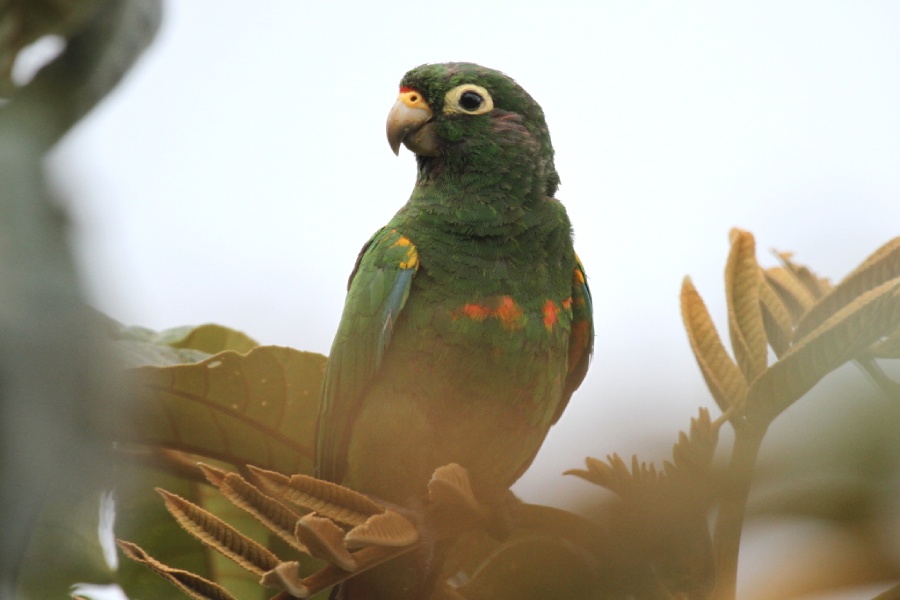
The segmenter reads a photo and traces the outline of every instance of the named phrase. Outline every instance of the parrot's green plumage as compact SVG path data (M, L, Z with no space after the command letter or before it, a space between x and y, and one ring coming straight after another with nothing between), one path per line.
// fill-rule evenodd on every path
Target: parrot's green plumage
M403 505L423 496L434 468L454 462L468 469L476 494L486 498L512 485L532 461L550 426L556 422L586 372L593 341L591 301L583 270L573 250L571 226L563 206L553 198L559 182L548 130L540 107L515 81L496 71L468 63L428 64L409 71L401 81L400 95L388 119L388 138L395 153L402 142L417 154L418 178L409 201L363 248L352 276L344 311L328 362L319 421L316 462L319 476Z

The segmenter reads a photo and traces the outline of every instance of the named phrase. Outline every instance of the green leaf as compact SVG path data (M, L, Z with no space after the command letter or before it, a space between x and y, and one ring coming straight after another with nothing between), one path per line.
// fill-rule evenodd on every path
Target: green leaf
M214 324L205 324L197 327L173 329L161 333L170 336L171 341L167 342L170 346L177 348L189 348L212 354L229 350L245 354L260 344L242 332Z
M182 326L157 332L143 327L125 326L101 314L100 318L104 320L108 335L113 339L113 346L121 364L127 367L152 366L170 366L201 361L216 353L227 351L245 353L260 345L256 341L239 331L215 324L207 324L195 327L191 326Z
M232 352L220 353L198 363L160 367L143 367L130 370L135 384L125 414L129 418L119 425L119 441L181 451L238 465L251 464L290 474L312 472L312 445L318 412L319 394L326 359L322 355L274 346L260 346L243 355Z
M153 489L160 487L203 506L257 540L264 540L266 535L262 527L253 519L220 497L211 486L186 480L155 469L136 468L131 470L128 478L117 491L117 514L116 537L135 543L156 559L172 567L188 571L221 584L230 592L243 600L262 599L269 595L259 585L257 576L252 575L221 555L206 548L197 540L181 528L168 512L163 501ZM130 596L136 598L174 598L172 585L142 565L120 556L120 567L117 574L117 581Z
M153 491L154 487L161 487L186 496L194 496L196 484L154 469L131 467L116 491L117 518L115 536L136 543L148 552L166 563L208 578L211 571L207 557L199 543L177 525L167 512L161 498ZM120 553L116 580L130 598L164 598L173 597L173 589L170 584L146 568L123 557Z

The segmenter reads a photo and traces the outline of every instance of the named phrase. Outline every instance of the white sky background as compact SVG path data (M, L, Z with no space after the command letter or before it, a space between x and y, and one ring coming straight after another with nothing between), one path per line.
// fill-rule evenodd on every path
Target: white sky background
M798 260L837 280L900 228L900 4L892 2L756 2L749 4L634 2L402 2L398 3L192 0L169 4L160 36L122 86L59 146L49 163L75 214L78 250L94 304L120 321L158 329L215 321L244 331L261 341L327 353L341 313L347 278L361 244L406 201L415 179L414 159L406 149L395 159L385 139L384 124L404 71L421 63L467 60L502 70L520 82L543 105L553 138L562 184L558 196L568 208L594 297L597 339L592 371L517 490L529 501L553 503L588 484L554 475L581 464L585 455L646 453L649 439L671 444L700 404L712 406L681 327L678 298L682 276L690 273L719 324L724 324L723 275L729 229L737 225L756 234L760 261L771 266L768 248L794 250Z

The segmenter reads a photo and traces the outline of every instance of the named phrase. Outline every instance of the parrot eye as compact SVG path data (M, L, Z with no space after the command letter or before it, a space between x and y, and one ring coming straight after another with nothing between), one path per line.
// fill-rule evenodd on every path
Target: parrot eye
M492 111L494 107L493 100L489 92L483 87L473 84L463 84L452 89L445 95L445 99L443 112L447 114L459 113L473 115L483 114Z
M465 91L460 97L459 105L467 111L475 111L480 107L483 102L483 98L476 92L472 91Z

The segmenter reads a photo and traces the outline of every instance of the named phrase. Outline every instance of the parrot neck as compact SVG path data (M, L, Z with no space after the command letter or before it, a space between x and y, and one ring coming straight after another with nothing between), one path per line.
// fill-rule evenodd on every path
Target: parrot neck
M408 209L419 219L433 227L469 236L506 238L524 233L538 225L541 204L546 202L551 187L541 173L520 169L507 169L496 163L483 170L470 163L463 169L450 169L444 161L417 156L419 166L416 184L408 204Z

